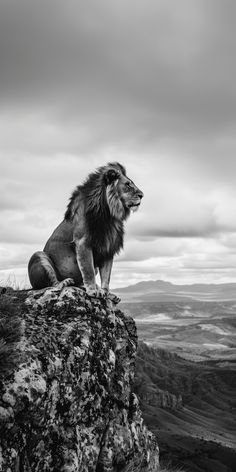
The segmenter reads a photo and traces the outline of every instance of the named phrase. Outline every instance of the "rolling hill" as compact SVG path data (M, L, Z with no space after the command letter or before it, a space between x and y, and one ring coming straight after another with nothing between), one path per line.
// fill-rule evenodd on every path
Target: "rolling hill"
M114 290L117 294L121 297L122 301L131 301L133 300L137 301L177 301L200 300L205 301L236 300L236 283L216 284L201 284L181 285L177 285L161 280L155 281L143 281L136 284Z

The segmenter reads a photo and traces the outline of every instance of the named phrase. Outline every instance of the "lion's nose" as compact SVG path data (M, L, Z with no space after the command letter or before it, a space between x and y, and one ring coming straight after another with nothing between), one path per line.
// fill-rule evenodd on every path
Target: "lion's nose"
M142 191L139 190L138 193L139 198L142 199L144 195Z

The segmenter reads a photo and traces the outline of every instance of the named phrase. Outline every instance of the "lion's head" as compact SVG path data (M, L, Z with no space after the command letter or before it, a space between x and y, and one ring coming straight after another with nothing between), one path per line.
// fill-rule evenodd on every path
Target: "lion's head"
M115 162L116 163L109 163L106 167L104 171L104 180L106 187L106 194L107 202L110 212L112 216L118 219L125 219L129 215L130 211L137 211L143 197L143 193L126 174L125 168L119 163Z
M134 183L131 179L127 177L125 168L117 162L113 162L101 167L94 172L90 174L82 186L78 186L73 193L67 208L65 215L65 219L72 219L74 216L80 204L82 194L86 205L86 213L90 221L101 218L106 220L110 216L121 221L125 220L129 215L131 210L136 211L140 204L143 197L143 193Z

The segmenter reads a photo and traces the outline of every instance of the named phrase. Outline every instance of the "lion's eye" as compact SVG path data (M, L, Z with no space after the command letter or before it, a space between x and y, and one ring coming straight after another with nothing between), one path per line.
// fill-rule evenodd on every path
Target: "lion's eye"
M126 186L127 188L131 188L131 186L129 182L126 182Z

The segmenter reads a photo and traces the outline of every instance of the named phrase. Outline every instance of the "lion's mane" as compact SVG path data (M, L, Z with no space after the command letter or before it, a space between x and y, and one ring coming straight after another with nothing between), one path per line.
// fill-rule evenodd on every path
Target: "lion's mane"
M87 232L86 236L89 243L95 250L95 262L99 262L100 258L105 256L107 258L111 257L118 253L123 246L123 238L124 232L123 223L130 214L129 208L125 207L122 201L122 196L119 191L117 184L117 180L113 180L110 184L106 180L106 176L109 170L126 176L126 169L120 164L116 162L99 168L94 172L89 175L83 185L77 186L70 199L65 215L65 220L73 221L77 214L82 201L85 207L85 216Z

